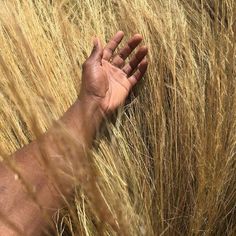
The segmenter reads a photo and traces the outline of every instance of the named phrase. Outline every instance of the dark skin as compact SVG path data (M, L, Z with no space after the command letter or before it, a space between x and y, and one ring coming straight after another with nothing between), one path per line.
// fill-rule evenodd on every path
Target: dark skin
M116 55L114 52L124 36L124 32L120 31L108 42L104 49L99 39L94 39L94 47L92 53L83 65L82 82L81 91L78 98L63 116L60 120L67 132L73 137L80 140L80 145L76 145L79 151L79 155L86 158L86 154L85 150L91 148L96 132L100 127L105 116L113 112L124 103L133 86L142 78L146 71L148 63L146 58L147 52L147 48L143 46L139 48L129 62L125 63L126 58L135 50L142 40L142 36L138 34L134 35L120 51ZM43 219L42 212L29 195L20 181L14 178L14 174L4 163L0 165L0 177L1 181L0 186L1 193L0 206L0 217L4 218L6 215L9 220L1 221L0 226L0 235L10 236L23 235L41 235L43 227L46 223ZM63 204L52 182L48 176L39 161L42 156L39 146L39 142L44 143L44 148L50 155L50 162L56 167L66 166L66 161L60 158L60 149L53 143L52 138L57 127L56 125L38 139L27 145L13 154L15 165L21 177L34 187L34 192L37 197L37 201L43 208L49 216L54 214L55 210L63 206ZM67 198L71 193L73 183L69 181L63 176L59 176L59 182L63 184L63 193ZM75 168L79 165L78 160L72 158L70 161ZM63 171L70 171L66 169Z
M145 57L147 54L147 48L143 46L139 48L139 49L129 63L125 64L125 60L138 45L142 40L142 36L138 34L134 35L127 43L123 49L110 61L113 55L114 51L120 43L124 35L120 30L110 41L103 50L101 43L99 39L95 39L95 44L94 53L96 49L98 52L91 55L84 64L83 76L84 79L82 87L81 96L85 94L90 98L94 99L98 102L99 106L104 113L108 113L110 111L114 111L119 105L123 104L132 88L143 76L147 68L147 60Z

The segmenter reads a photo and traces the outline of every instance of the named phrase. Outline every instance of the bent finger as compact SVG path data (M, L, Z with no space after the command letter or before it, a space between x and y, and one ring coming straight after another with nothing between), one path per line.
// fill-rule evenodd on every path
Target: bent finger
M137 70L135 71L133 75L128 78L128 79L130 83L132 88L138 81L140 81L142 77L143 77L147 70L148 64L147 58L144 58L138 66Z
M141 62L146 55L147 55L148 51L147 47L143 46L142 46L131 59L130 62L125 65L122 69L127 75L128 76L130 76L137 67Z
M126 59L132 52L141 42L143 38L142 37L140 34L135 34L127 43L118 53L114 58L112 62L113 65L120 68L125 65L124 64Z

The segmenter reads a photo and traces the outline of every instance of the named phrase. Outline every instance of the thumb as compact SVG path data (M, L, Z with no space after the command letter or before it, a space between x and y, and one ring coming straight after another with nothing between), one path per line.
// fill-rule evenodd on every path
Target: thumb
M99 63L101 63L102 58L103 54L103 48L101 42L99 38L94 38L93 43L94 46L90 56L91 59Z

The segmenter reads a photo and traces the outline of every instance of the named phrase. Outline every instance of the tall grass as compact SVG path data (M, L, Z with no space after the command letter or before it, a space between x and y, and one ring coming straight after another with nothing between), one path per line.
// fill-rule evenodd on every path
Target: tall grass
M77 170L94 177L85 182L83 176L75 184L76 188L70 204L59 212L55 219L58 235L230 235L235 235L236 229L236 90L236 0L130 0L66 0L62 1L32 0L24 1L16 0L0 2L0 74L0 151L2 158L28 143L50 127L53 120L57 120L75 100L80 85L81 65L90 53L92 37L97 34L105 43L116 30L123 30L128 37L137 32L141 33L149 49L149 68L145 77L132 93L126 106L120 109L115 121L107 123L107 130L98 140L90 158L83 160L86 164Z

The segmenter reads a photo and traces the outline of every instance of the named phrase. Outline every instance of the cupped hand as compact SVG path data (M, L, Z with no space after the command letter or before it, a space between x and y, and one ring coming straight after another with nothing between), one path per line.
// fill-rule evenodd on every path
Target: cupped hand
M83 65L82 80L80 99L88 101L95 101L99 107L105 114L114 111L119 106L123 104L134 85L142 78L146 71L148 63L146 57L148 51L147 47L143 46L139 48L129 62L125 64L125 61L136 48L142 40L142 36L138 34L134 35L116 55L115 50L121 42L124 36L123 32L119 30L103 49L101 42L97 37L94 41L94 47L91 54Z

